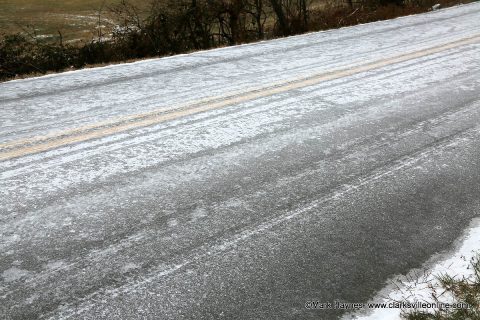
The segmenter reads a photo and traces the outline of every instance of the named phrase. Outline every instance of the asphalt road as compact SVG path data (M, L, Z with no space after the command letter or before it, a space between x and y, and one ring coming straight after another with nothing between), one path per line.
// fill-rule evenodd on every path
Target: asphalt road
M305 301L367 302L392 276L419 267L436 253L448 250L480 210L480 3L415 16L255 44L0 84L0 319L337 319L343 310L306 310Z

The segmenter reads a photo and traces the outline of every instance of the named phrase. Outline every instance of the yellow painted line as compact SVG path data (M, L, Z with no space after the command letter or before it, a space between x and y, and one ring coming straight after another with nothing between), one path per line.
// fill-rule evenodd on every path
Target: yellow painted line
M218 96L191 103L184 104L174 109L164 107L149 112L130 115L107 120L93 124L63 131L57 133L4 143L0 145L0 150L5 149L0 154L0 161L46 151L71 144L82 142L157 124L195 114L274 95L332 80L346 77L414 59L419 58L480 41L480 34L471 37L422 50L389 58L347 69L339 70L308 77L275 83L265 87L252 88L248 91L232 93L226 96Z

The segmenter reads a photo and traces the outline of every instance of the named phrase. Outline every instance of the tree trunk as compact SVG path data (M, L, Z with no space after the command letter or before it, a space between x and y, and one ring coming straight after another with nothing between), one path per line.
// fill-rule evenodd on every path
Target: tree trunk
M280 30L284 36L290 35L289 34L289 30L284 11L283 12L282 4L281 0L270 0L270 2L275 13L279 24Z

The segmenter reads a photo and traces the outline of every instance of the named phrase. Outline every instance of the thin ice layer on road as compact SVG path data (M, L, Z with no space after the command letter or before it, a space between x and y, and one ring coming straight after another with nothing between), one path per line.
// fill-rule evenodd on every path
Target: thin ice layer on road
M432 13L254 44L0 84L0 143L29 151L0 160L0 313L9 318L184 318L318 318L320 314L303 308L307 299L361 301L371 298L391 276L419 267L435 253L447 249L478 213L480 194L480 96L480 44L475 40L480 32L480 4L471 4ZM47 150L35 150L37 143L23 140L42 135L49 143L52 132L70 137L71 131L111 119L146 113L161 107L180 116L123 131L109 131L113 126L99 127L108 134L84 140L71 140ZM243 98L255 87L314 75L318 81L277 91L191 114L178 113L180 106L209 97L237 92ZM320 77L339 70L357 70L331 78ZM342 312L330 311L320 315L328 319L338 318ZM381 60L389 62L365 69L361 67Z
M63 74L0 84L0 106L3 112L0 116L0 142L23 138L99 121L118 116L154 110L160 107L173 108L189 101L195 101L212 96L220 96L233 91L245 91L252 87L264 85L298 76L307 76L375 61L407 52L420 50L464 38L480 32L477 26L478 8L475 4L414 17L405 17L389 21L352 27L248 45L138 62L130 64L70 72Z

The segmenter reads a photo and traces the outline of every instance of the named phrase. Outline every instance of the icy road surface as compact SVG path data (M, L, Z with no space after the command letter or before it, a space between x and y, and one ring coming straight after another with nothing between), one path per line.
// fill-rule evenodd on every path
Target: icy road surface
M367 302L394 274L404 274L428 261L432 255L449 249L480 210L480 2L426 14L254 44L116 66L86 70L0 84L0 319L336 319L344 313L340 310L307 310L306 301Z

